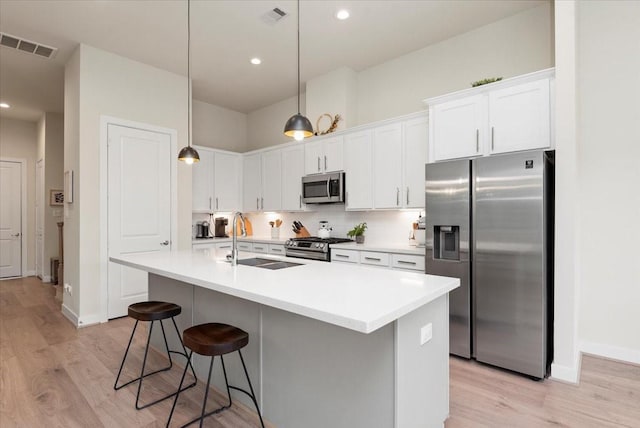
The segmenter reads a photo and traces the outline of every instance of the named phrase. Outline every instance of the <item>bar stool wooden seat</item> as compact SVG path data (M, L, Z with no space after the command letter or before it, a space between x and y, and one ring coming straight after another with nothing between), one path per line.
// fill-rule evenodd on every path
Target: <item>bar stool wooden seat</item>
M135 407L140 410L160 402L173 396L177 395L178 391L162 397L144 405L140 405L140 396L143 379L156 373L171 370L173 362L171 356L172 353L182 355L188 360L185 369L190 367L195 381L181 390L185 390L196 385L197 379L192 365L187 355L187 351L185 347L175 320L175 317L180 314L182 309L179 305L172 303L156 301L149 301L132 304L128 308L128 316L136 320L134 328L132 332L114 384L114 389L118 390L137 381L138 384ZM151 322L149 329L140 376L125 383L118 386L118 383L137 328L140 321ZM159 321L162 331L165 347L169 361L169 366L145 374L145 368L154 322ZM183 350L170 350L168 344L164 326L162 321L171 318L177 335ZM182 381L180 387L182 389Z
M262 428L265 427L244 360L241 351L249 342L249 335L245 331L230 325L218 323L209 323L194 326L185 330L183 334L184 345L191 350L188 357L190 363L194 352L204 356L211 356L211 360L201 415L181 427L185 427L199 421L201 428L204 418L219 413L231 407L232 403L230 389L238 390L251 398L256 408ZM215 356L220 356L228 395L228 404L210 412L206 412L206 406ZM249 387L250 392L236 386L229 385L223 356L236 351L239 355ZM169 427L182 387L187 370L186 365L166 426Z

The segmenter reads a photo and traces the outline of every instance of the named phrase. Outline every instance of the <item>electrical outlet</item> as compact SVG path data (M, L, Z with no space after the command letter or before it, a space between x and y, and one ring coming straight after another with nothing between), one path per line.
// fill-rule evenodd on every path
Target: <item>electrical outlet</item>
M66 283L64 285L64 291L70 295L71 297L72 293L72 286L70 284Z
M432 323L429 323L421 328L420 333L420 345L423 345L428 342L432 339L433 332Z

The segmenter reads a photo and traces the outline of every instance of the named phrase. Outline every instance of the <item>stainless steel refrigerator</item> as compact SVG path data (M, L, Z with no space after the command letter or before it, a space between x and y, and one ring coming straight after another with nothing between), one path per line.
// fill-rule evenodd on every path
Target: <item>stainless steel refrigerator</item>
M548 377L552 354L553 274L554 151L532 151L467 160L441 162L426 165L426 273L461 278L461 287L450 294L450 353L540 378Z

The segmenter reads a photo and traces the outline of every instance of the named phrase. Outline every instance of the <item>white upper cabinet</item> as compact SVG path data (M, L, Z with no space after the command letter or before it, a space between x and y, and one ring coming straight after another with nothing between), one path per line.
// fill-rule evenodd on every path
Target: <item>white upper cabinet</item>
M486 119L486 97L482 94L435 105L430 111L432 160L437 160L461 158L481 155L487 128Z
M553 147L551 123L551 106L553 79L553 68L454 93L424 101L429 105L429 162L451 159L464 158L525 150L549 148Z
M344 158L346 189L346 210L360 210L371 209L373 206L372 183L372 130L364 130L345 135L344 152Z
M262 161L261 154L257 154L245 155L243 158L243 211L250 212L260 211L262 176L261 169Z
M532 82L489 92L489 118L490 140L489 153L500 153L539 148L545 148L550 146L550 91L549 78L538 81Z
M241 209L241 191L240 184L242 155L232 153L216 152L215 157L213 173L214 177L214 197L212 201L212 208L216 211L235 211Z
M303 211L305 206L302 202L302 189L301 180L305 173L305 150L304 145L299 145L287 147L282 150L282 210L287 211Z
M428 118L426 116L408 120L403 123L403 159L404 173L403 177L404 191L404 195L402 195L402 203L405 208L424 208L425 204L424 187L425 189L425 165L427 161L428 135Z
M192 173L192 210L200 212L209 212L213 209L214 187L214 152L197 146L200 161L191 165Z
M339 171L343 170L343 136L333 136L335 137L322 138L321 140L308 142L304 145L305 149L305 159L304 163L305 167L305 174L314 174L335 171Z
M373 190L373 208L402 208L402 197L403 193L402 174L402 123L395 123L390 125L380 127L373 129ZM347 178L347 184L352 177L350 174Z
M273 150L262 154L262 193L260 201L260 210L267 211L277 211L282 209L282 165L281 150Z

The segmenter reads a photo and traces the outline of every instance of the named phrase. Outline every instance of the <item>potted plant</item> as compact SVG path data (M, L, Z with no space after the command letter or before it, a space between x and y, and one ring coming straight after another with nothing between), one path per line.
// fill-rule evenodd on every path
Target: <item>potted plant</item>
M347 232L347 236L351 238L355 237L356 243L360 244L364 243L364 233L367 228L367 223L365 222L357 225L351 230Z

